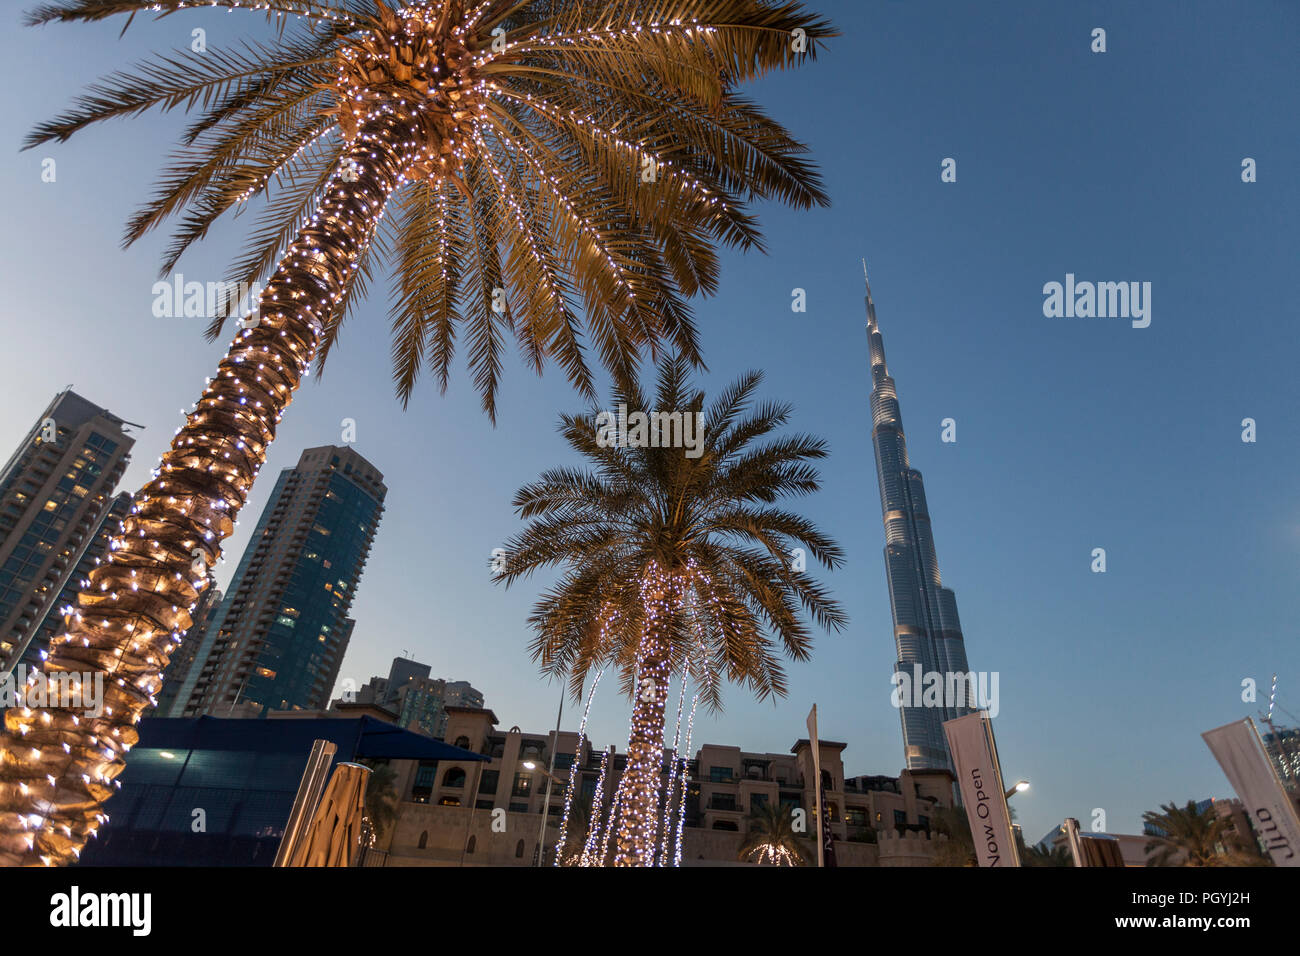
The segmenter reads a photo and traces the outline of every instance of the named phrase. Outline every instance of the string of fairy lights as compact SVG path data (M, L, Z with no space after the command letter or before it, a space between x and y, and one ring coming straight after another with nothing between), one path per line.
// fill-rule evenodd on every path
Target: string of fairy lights
M663 815L659 817L664 731L662 704L670 696L671 675L665 672L657 715L640 705L652 702L639 696L630 726L627 764L605 810L608 777L613 758L613 749L601 752L586 834L580 851L565 857L572 801L577 782L579 760L571 765L554 865L602 866L608 861L611 842L618 852L645 832L627 821L634 800L655 807L656 818L649 828L650 838L640 850L648 866L681 866L687 795L690 787L689 758L695 719L701 694L714 681L700 609L708 603L700 597L710 580L692 559L679 571L669 575L652 566L642 578L642 601L652 602L673 600L672 609L688 616L695 639L682 658L668 781L662 795ZM638 727L649 724L643 738L658 742L657 756L633 757ZM647 619L637 659L638 688L650 670L646 667L647 649L655 645L645 638L652 633ZM579 728L577 752L581 754L586 735L586 726L602 669L588 694ZM606 607L600 620L600 645L606 647L618 613ZM689 683L695 682L689 712L683 704ZM654 613L659 620L666 620L667 608ZM639 767L646 769L644 774L632 773Z
M579 729L574 761L570 764L570 775L566 789L555 858L555 865L560 865L560 857L566 844L569 822L578 775L579 763L577 755L581 754L586 737L585 731L592 703L605 669L601 669L597 673L587 697ZM616 616L616 612L602 618L601 625L603 633L612 625L612 619Z

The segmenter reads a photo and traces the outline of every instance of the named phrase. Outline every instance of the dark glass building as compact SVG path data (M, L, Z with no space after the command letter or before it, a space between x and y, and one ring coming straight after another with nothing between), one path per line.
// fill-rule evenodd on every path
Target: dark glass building
M52 400L0 472L0 673L11 671L20 661L38 662L43 648L36 634L49 620L56 630L60 605L68 603L65 588L76 575L75 570L102 531L112 496L127 466L134 439L126 430L127 422L68 389Z
M386 487L374 466L348 447L325 446L304 451L296 467L282 472L219 608L201 636L187 674L168 677L182 681L167 716L227 715L267 710L320 710L326 707L355 623L348 615L383 509Z
M865 298L872 381L870 400L873 424L872 437L876 461L886 543L884 553L896 651L895 674L905 677L914 693L904 696L900 709L906 769L953 769L942 724L974 710L969 706L957 706L946 694L940 706L923 706L915 675L942 674L945 689L953 683L948 675L968 674L967 658L954 592L942 584L921 473L910 465L894 379L889 374L868 281Z
M273 863L315 740L327 740L336 745L331 767L345 761L424 761L436 767L438 760L479 761L485 757L410 732L369 716L279 716L268 719L234 720L205 717L194 719L146 718L139 723L140 742L126 755L126 766L118 778L121 788L103 807L109 821L80 857L81 866L269 866Z
M34 630L31 638L21 658L21 662L29 666L40 667L47 654L50 640L65 630L66 618L77 607L77 596L81 589L89 586L89 572L108 557L111 538L122 531L122 522L131 510L132 496L124 491L115 496L110 506L103 512L89 541L65 582L54 603Z

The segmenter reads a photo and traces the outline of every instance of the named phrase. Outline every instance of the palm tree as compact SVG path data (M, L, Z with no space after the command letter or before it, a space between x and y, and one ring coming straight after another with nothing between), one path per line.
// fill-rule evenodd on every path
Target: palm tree
M313 362L323 362L375 269L387 261L393 272L393 375L404 403L426 365L445 388L459 332L467 341L467 362L487 413L495 420L497 384L509 335L537 371L554 359L581 394L594 395L584 336L605 367L627 373L641 349L666 345L697 362L696 331L685 299L717 288L717 246L761 247L749 201L769 197L801 208L828 202L803 147L736 89L748 80L809 58L832 28L794 2L767 0L197 0L51 0L34 7L27 23L100 20L152 12L165 17L199 6L254 12L274 27L269 38L225 50L171 53L102 79L64 113L34 130L26 146L64 140L93 123L155 109L195 111L153 198L129 221L124 240L129 245L173 216L181 216L161 269L163 274L221 217L258 198L265 209L229 279L237 290L271 272L257 303L149 482L50 651L48 670L107 674L105 712L92 720L66 709L9 710L0 762L0 863L69 862L105 819L101 812L173 651L266 455L284 410ZM225 314L214 316L209 335L219 336Z
M1027 846L1024 856L1025 864L1032 867L1069 867L1074 865L1069 850L1066 846L1049 847L1040 845Z
M1230 818L1221 816L1210 805L1201 811L1193 800L1181 808L1173 803L1161 806L1159 811L1148 811L1143 814L1143 821L1150 826L1152 839L1145 846L1148 866L1170 866L1203 867L1257 865L1266 862L1236 831Z
M808 855L794 829L793 814L790 806L767 802L751 809L748 833L738 852L738 859L754 862L790 866L803 866L808 864Z
M397 771L386 761L369 760L363 761L371 770L367 784L365 799L365 815L370 827L370 833L374 846L384 848L393 825L397 820L400 797L397 788Z
M802 434L757 443L789 420L789 405L768 403L749 410L762 373L750 372L723 391L705 412L704 394L688 386L686 361L674 355L661 364L654 405L647 402L635 380L623 380L613 395L614 407L626 406L627 435L620 438L607 416L562 415L559 429L571 447L595 466L591 471L555 468L517 492L513 504L530 525L507 543L499 579L509 584L543 567L563 567L559 582L543 595L530 619L535 635L531 651L545 674L567 674L576 697L591 669L614 665L635 701L617 827L616 865L651 865L658 822L665 706L670 676L690 665L706 706L721 707L720 684L723 678L746 684L761 699L785 694L786 682L779 651L798 661L808 659L813 637L800 609L820 626L838 630L847 622L843 611L805 571L805 552L831 569L843 562L840 547L806 518L773 506L779 497L808 495L819 489L819 474L809 462L826 457L824 442ZM654 412L643 430L637 416Z
M935 844L934 865L944 867L973 867L978 865L977 857L968 817L964 809L960 807L937 808L933 813L932 825L935 832L947 838Z

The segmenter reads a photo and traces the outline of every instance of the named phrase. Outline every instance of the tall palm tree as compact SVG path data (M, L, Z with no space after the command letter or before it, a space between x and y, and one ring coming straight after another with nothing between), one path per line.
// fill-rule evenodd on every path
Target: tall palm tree
M65 140L92 123L156 109L194 111L175 158L125 232L128 245L175 215L181 218L163 262L163 273L222 216L258 198L265 210L230 281L252 283L271 272L254 316L244 325L127 518L108 561L94 570L47 662L49 670L107 673L106 708L93 720L60 708L9 711L0 763L0 863L58 864L72 859L105 818L99 810L137 737L134 725L152 705L171 653L191 623L190 613L266 455L282 413L313 361L322 362L376 267L392 267L393 379L404 402L426 365L445 388L459 332L468 340L468 366L492 418L506 337L512 334L533 368L553 359L582 394L592 395L589 345L605 367L626 372L640 349L666 345L697 361L696 332L685 298L717 288L719 244L755 248L761 240L747 202L768 197L802 208L828 201L801 145L736 89L747 80L809 58L832 29L826 21L785 0L66 0L50 0L28 14L30 24L184 13L196 6L248 11L271 22L269 37L225 50L170 53L100 80L68 110L31 133L27 146Z
M1146 811L1142 819L1157 830L1145 846L1148 866L1171 866L1204 867L1255 865L1265 862L1257 851L1241 838L1229 818L1221 816L1211 806L1201 810L1190 799L1184 808L1172 803L1161 806L1159 811Z
M794 829L792 809L788 806L767 801L758 807L751 809L748 832L738 851L738 859L759 863L789 866L803 866L808 864L809 856Z
M1064 846L1051 847L1036 845L1027 847L1023 857L1027 866L1036 867L1069 867L1074 865L1068 847Z
M617 829L616 865L651 865L658 822L665 705L670 677L691 663L705 704L719 708L722 679L746 684L761 699L786 693L780 651L797 661L808 658L813 637L800 609L819 626L839 630L847 621L842 609L804 569L808 555L832 569L843 561L840 547L805 517L773 506L780 497L808 495L819 489L819 474L810 462L826 457L824 442L805 435L769 438L791 415L790 405L768 403L749 408L762 373L750 372L729 387L705 410L703 393L689 386L687 361L674 355L661 364L654 404L648 403L635 379L624 380L614 391L613 407L626 406L627 434L601 416L562 415L560 429L569 445L592 464L592 470L554 468L515 494L514 505L529 525L507 543L498 579L508 584L542 567L563 567L559 582L542 596L531 618L533 655L547 674L567 674L576 696L591 669L614 665L634 703ZM681 440L676 447L648 447L650 434L635 431L639 412L657 415L659 445L672 445L670 434ZM689 440L684 427L702 414L702 433ZM679 415L683 430L668 432L663 416Z

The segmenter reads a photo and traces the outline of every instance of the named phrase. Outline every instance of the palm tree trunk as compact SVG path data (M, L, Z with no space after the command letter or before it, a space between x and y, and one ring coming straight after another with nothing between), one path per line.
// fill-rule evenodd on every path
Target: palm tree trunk
M665 710L670 672L669 620L676 593L671 577L652 568L643 579L641 589L646 615L646 624L638 654L637 685L627 753L627 762L620 785L623 795L619 811L615 866L652 866L654 860L662 784L663 741Z
M190 614L263 462L282 413L313 361L323 325L333 317L359 257L371 239L385 203L414 155L409 124L389 113L366 119L345 151L314 218L300 232L261 294L258 324L241 330L149 483L140 490L106 561L95 568L63 635L53 639L45 670L79 673L83 682L104 674L102 713L66 706L9 709L0 743L0 865L50 865L70 862L105 820L100 805L114 792L125 752L139 740L134 724L153 706L169 658L192 622Z

